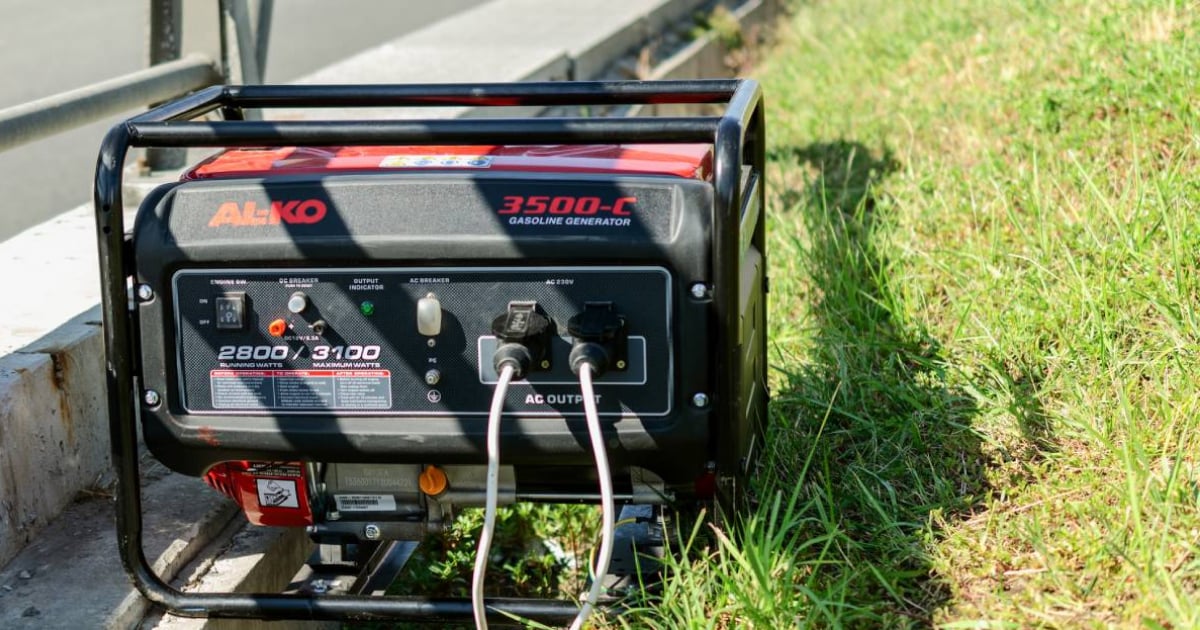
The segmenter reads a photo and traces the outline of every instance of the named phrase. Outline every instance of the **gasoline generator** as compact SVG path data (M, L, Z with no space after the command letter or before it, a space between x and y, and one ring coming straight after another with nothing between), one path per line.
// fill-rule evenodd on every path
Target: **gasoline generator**
M118 483L118 528L123 565L142 594L174 614L190 616L328 619L506 619L504 612L558 624L579 616L577 602L510 599L465 600L302 593L278 594L186 593L168 585L149 567L142 549L137 425L152 456L174 471L200 477L235 500L253 524L304 528L314 542L330 546L417 539L440 530L457 507L484 506L492 519L497 505L521 501L600 503L605 508L601 559L612 554L613 508L618 505L734 507L754 465L767 405L764 210L764 127L761 89L751 80L344 86L218 86L169 102L115 126L104 139L95 178L95 206L101 263L110 421ZM443 120L262 120L244 113L265 108L411 107L638 107L635 117L490 117ZM128 233L122 219L123 167L131 147L214 147L222 150L146 196ZM678 116L660 110L681 105L707 110ZM594 588L583 608L597 604Z

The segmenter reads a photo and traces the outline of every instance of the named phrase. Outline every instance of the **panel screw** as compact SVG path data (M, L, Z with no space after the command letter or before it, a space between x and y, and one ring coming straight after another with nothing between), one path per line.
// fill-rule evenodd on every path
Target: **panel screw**
M437 342L434 338L429 338L427 341L427 345L430 349L431 348L435 347Z
M548 360L542 360L539 366L543 369L549 369L550 365L550 361Z
M690 286L690 292L693 297L697 299L704 299L708 297L709 291L708 286L704 283L696 283Z
M369 540L380 540L382 533L379 527L375 524L367 524L364 528L363 533L365 538Z
M136 292L137 297L140 302L148 302L154 299L154 292L151 286L143 283L137 285Z
M692 402L695 407L701 408L706 407L709 403L709 398L704 392L700 392L693 395Z
M143 395L143 400L146 405L151 408L156 407L161 403L161 396L154 390L147 389Z
M616 363L616 368L619 369L625 369L627 365L625 361L623 360L618 360Z

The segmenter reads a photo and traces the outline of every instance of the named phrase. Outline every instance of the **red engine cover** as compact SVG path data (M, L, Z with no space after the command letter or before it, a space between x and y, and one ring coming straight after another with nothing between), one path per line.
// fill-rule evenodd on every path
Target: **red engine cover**
M210 486L235 500L241 507L250 523L257 525L276 526L306 526L314 523L307 493L307 480L303 464L299 462L265 462L233 461L219 464L211 468L204 476L204 481Z
M232 149L221 152L203 161L184 175L184 180L250 177L270 175L319 174L361 172L421 172L440 171L592 173L658 175L706 180L711 176L712 150L708 144L625 144L621 145L588 145L508 146L486 145L454 146L285 147L258 149Z

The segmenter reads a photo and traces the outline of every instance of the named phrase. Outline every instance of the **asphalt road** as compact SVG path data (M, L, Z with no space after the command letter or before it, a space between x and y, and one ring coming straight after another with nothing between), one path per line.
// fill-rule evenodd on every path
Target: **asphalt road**
M0 109L145 67L148 0L118 0L99 2L92 0L0 0ZM487 0L440 0L433 2L382 0L276 0L265 77L266 82L285 82ZM90 200L91 179L97 147L106 129L122 117L118 116L27 145L0 154L0 240ZM213 0L213 27L216 23L216 4Z

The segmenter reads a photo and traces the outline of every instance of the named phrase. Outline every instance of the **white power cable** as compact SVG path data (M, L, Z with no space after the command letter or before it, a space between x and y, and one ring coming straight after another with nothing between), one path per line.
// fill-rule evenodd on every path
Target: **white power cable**
M585 361L580 364L579 377L589 435L594 454L600 486L602 510L601 543L593 573L593 581L583 605L571 625L569 630L581 630L583 625L594 609L601 590L604 577L607 573L613 550L615 511L611 476L595 401L592 379L592 365Z
M488 420L486 445L487 457L485 519L477 548L472 584L472 603L476 629L487 630L488 626L486 619L483 592L484 579L495 525L498 499L499 474L500 426L506 392L515 370L511 364L504 364L501 371L493 396Z

